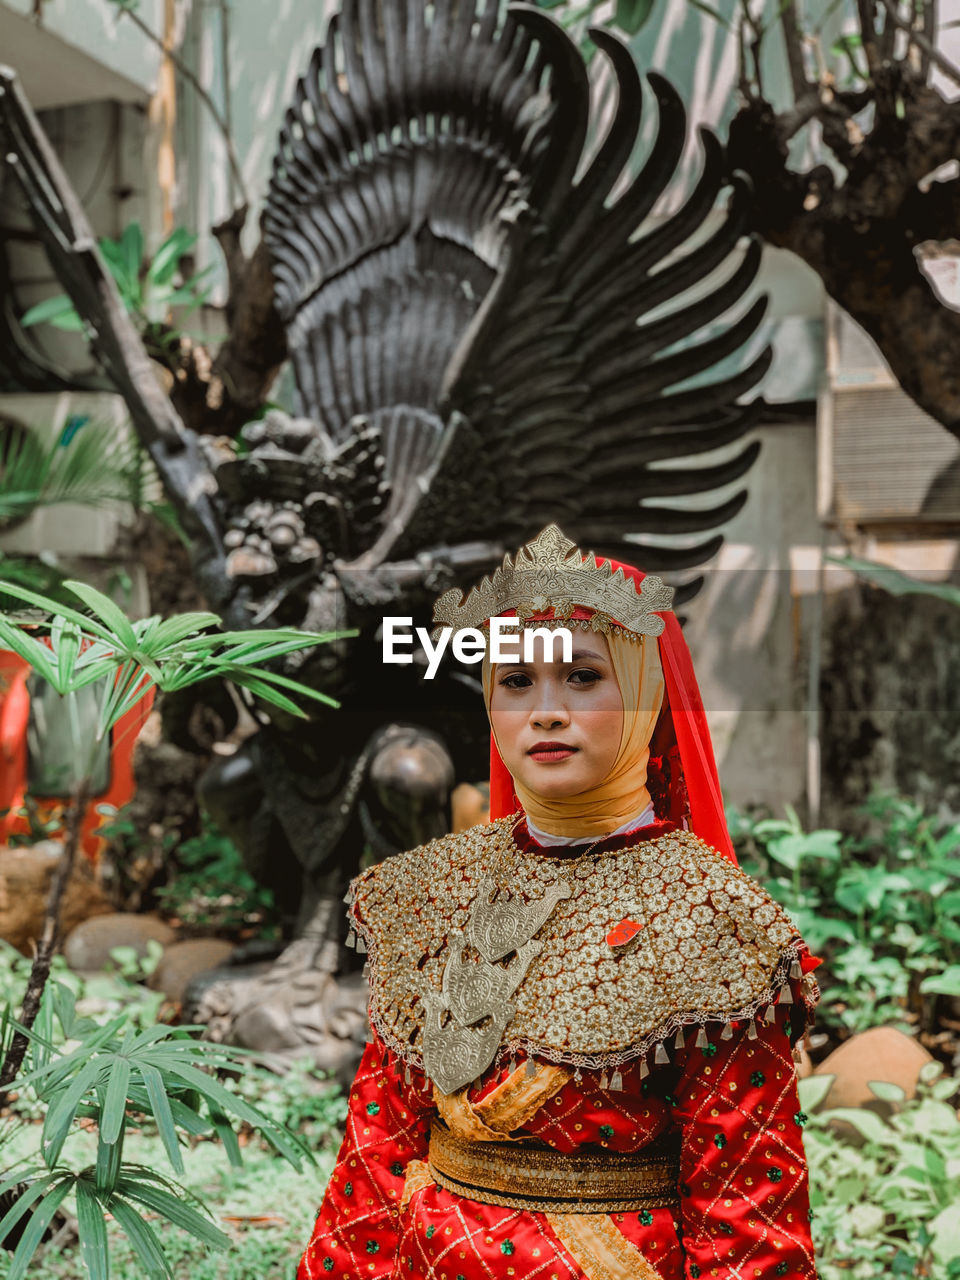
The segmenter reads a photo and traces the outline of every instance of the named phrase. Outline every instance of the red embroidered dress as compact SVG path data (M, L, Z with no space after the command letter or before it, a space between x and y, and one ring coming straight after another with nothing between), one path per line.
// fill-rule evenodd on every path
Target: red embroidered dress
M745 951L753 929L766 962L766 1001L751 993L752 1016L722 1020L659 1019L659 1051L625 1056L618 1070L552 1065L537 1054L535 1075L501 1057L474 1086L442 1098L417 1066L400 1060L398 1032L410 1026L409 1009L378 967L389 962L388 936L409 932L410 912L421 912L422 928L407 949L431 956L435 927L417 888L419 868L433 868L437 903L447 895L437 857L457 849L455 836L394 860L388 887L379 867L358 880L353 916L371 951L372 1017L380 1033L368 1044L352 1091L345 1140L297 1280L335 1276L342 1280L487 1280L504 1275L549 1280L671 1280L704 1276L735 1280L816 1279L809 1220L808 1184L792 1047L812 1018L819 991L808 971L818 965L782 912L755 883L689 834L674 847L669 824L659 824L600 845L591 855L590 874L618 874L617 850L630 843L629 858L671 848L687 869L672 875L686 913L706 889L705 931L713 912L723 938L739 929L738 944ZM671 1133L680 1141L678 1205L612 1214L562 1214L481 1203L436 1185L426 1161L430 1127L439 1117L485 1136L523 1136L557 1152L635 1153ZM637 940L665 958L657 939L666 938L679 953L684 944L674 903L659 917L650 910ZM524 1018L522 995L532 981L534 1005L556 997L548 979L531 971L518 995L518 1016ZM528 861L544 854L524 832L518 843ZM724 875L733 906L719 905L715 874ZM592 938L596 908L578 894L589 923L582 938ZM688 971L696 972L696 942L690 937ZM738 1005L733 969L722 975ZM468 864L452 857L454 884ZM599 960L597 991L611 981ZM557 955L547 940L545 969L549 972ZM699 876L691 859L701 851L706 872ZM621 919L620 903L609 903L610 919ZM383 907L395 903L392 921L383 920ZM577 901L569 904L570 920L579 920ZM416 963L401 978L415 983ZM577 985L574 970L559 983ZM646 900L656 906L656 882ZM661 984L672 999L668 974Z

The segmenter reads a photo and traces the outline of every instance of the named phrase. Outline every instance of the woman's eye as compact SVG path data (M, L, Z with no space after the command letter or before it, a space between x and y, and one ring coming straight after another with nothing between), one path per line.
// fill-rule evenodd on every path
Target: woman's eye
M592 669L586 668L576 670L570 673L568 679L571 683L583 685L593 684L602 678L600 673Z
M510 689L520 689L528 687L531 683L529 677L522 673L515 673L506 676L499 682L502 687Z

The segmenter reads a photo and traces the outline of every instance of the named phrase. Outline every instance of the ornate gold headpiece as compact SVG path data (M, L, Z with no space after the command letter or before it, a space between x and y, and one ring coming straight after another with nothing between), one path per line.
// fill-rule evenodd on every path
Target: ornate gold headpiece
M672 608L674 589L655 576L646 576L639 587L619 568L614 572L607 563L599 564L593 552L585 555L552 523L519 551L515 560L507 553L501 566L465 596L455 587L442 594L434 606L435 639L441 627L478 628L492 617L515 610L521 622L552 607L556 619L569 619L578 605L596 610L589 623L594 630L608 631L614 621L638 635L659 636L666 625L659 613Z

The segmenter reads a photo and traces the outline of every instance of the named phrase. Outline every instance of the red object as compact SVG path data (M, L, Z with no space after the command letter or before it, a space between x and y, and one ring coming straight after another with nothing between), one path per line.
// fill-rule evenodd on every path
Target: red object
M21 808L24 802L27 771L26 731L29 714L29 695L25 686L30 670L29 664L13 652L0 650L0 815L0 840L5 840L10 831L26 826L21 819L15 817L15 811Z
M12 652L0 650L0 811L7 811L0 819L0 842L6 842L11 834L29 832L29 823L17 812L23 808L27 795L27 749L26 740L30 701L26 683L31 669L24 660ZM87 808L82 827L81 848L92 861L96 861L105 842L93 833L105 822L97 807L107 805L119 809L131 799L135 791L133 772L133 750L154 702L155 690L151 688L140 702L121 718L113 730L110 765L110 780L106 791L92 799ZM40 821L47 821L62 817L65 807L63 798L35 796Z
M623 1091L601 1088L599 1073L585 1070L579 1083L572 1079L520 1129L559 1152L603 1148L612 1153L637 1151L668 1130L680 1133L680 1206L611 1215L619 1231L641 1252L661 1280L681 1280L696 1276L816 1279L802 1123L787 1021L797 1005L776 1006L776 1022L759 1022L754 1040L743 1022L728 1041L713 1026L706 1048L696 1048L692 1030L683 1049L670 1051L674 1066L657 1068L641 1081L639 1059L623 1067ZM436 1114L431 1087L417 1069L407 1085L380 1040L367 1047L350 1098L346 1135L296 1280L436 1280L440 1277L486 1280L507 1275L582 1280L585 1274L557 1238L543 1213L465 1201L429 1180L400 1208L408 1162L426 1159L429 1125ZM489 1071L470 1095L472 1102L488 1094L510 1071L506 1066ZM791 984L798 1003L800 979Z
M624 918L606 934L606 942L612 947L618 947L623 946L632 941L641 930L642 926L628 918Z
M658 817L681 821L686 817L691 830L736 865L737 861L727 828L710 733L689 650L673 611L661 614L666 624L658 642L666 689L664 706L651 745L648 785L658 809ZM520 807L514 791L512 778L504 765L491 734L490 775L490 816L492 821L516 812ZM646 575L632 566L609 559L612 570L619 568L639 585ZM593 612L588 609L576 609L573 618L589 618ZM553 616L551 610L542 617Z

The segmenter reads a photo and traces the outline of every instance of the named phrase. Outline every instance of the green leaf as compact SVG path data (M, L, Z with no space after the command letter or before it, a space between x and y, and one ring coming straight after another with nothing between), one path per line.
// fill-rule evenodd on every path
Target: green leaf
M198 240L198 236L181 227L176 227L158 248L151 261L147 271L147 279L153 284L160 285L167 284L176 274L181 258L192 251Z
M138 1068L148 1095L151 1110L157 1124L159 1133L169 1160L176 1173L181 1176L185 1173L173 1114L161 1074L155 1067L140 1063Z
M60 1024L64 1036L68 1039L72 1038L77 1019L75 1010L76 996L72 989L62 982L54 980L48 984L47 990L53 1003L54 1012Z
M615 24L624 32L630 36L636 35L649 19L653 10L654 0L617 0L614 19Z
M131 1071L130 1061L127 1057L118 1055L114 1060L108 1079L104 1108L100 1123L100 1138L107 1145L113 1145L118 1142L125 1125L125 1110Z
M42 1140L42 1154L48 1168L53 1168L60 1156L61 1150L73 1124L77 1110L86 1096L93 1088L100 1075L102 1067L100 1059L95 1059L82 1066L66 1088L51 1102L44 1122Z
M242 1154L237 1136L228 1119L223 1113L211 1108L210 1113L214 1128L224 1147L230 1164L235 1168L242 1168L243 1161Z
M157 654L181 642L189 636L196 634L220 623L220 619L217 614L202 612L189 612L161 621L152 635L147 650L150 654Z
M137 284L136 277L131 281L127 268L126 256L122 244L108 237L104 237L99 240L99 250L119 290L124 306L128 309L133 299L132 295L137 292Z
M339 707L339 702L320 691L283 676L270 672L262 672L255 676L233 669L217 672L234 683L249 689L273 704L279 706L285 705L287 709L292 708L295 713L302 718L307 718L307 713L291 702L271 686L275 685L334 708Z
M85 1179L79 1178L76 1184L76 1195L79 1241L81 1258L87 1269L89 1280L109 1280L109 1247L103 1209L94 1190Z
M124 228L120 238L119 245L123 254L124 265L128 280L132 283L138 281L144 256L144 238L142 229L138 221L133 221Z
M933 596L960 605L960 587L946 583L915 579L900 571L878 563L851 558L828 555L826 560L852 571L878 587L894 595L916 593Z
M797 1084L801 1106L804 1111L815 1111L825 1099L836 1077L834 1073L822 1075L812 1075L798 1081Z
M106 1046L128 1022L128 1015L124 1013L105 1024L85 1039L77 1049L55 1061L46 1068L17 1077L18 1089L30 1083L44 1096L48 1096L73 1076L78 1065ZM27 1036L32 1034L11 1019L15 1029L24 1030Z
M236 1095L232 1093L212 1077L190 1064L180 1060L174 1055L156 1048L153 1052L153 1062L160 1070L175 1075L197 1091L207 1102L211 1109L234 1114L255 1128L298 1170L301 1166L304 1150L303 1145L295 1137Z
M173 1273L153 1229L127 1201L114 1194L109 1201L110 1211L128 1238L149 1280L174 1280Z
M927 1225L932 1235L931 1246L934 1254L943 1265L960 1259L960 1214L955 1203L941 1210ZM953 1271L953 1275L959 1274Z
M868 1080L868 1086L875 1096L884 1101L898 1103L904 1102L907 1095L903 1088L893 1083L880 1080Z
M846 1107L831 1109L824 1114L831 1120L840 1120L849 1124L866 1140L874 1143L885 1144L891 1140L893 1132L880 1116L874 1112L864 1108Z
M13 1257L6 1280L24 1280L28 1273L28 1267L46 1231L70 1189L74 1179L70 1174L49 1190L37 1206L26 1228Z
M24 1216L32 1206L57 1179L61 1175L50 1173L34 1180L0 1220L0 1243L5 1241L11 1230ZM5 1180L5 1184L0 1184L3 1190L9 1189L10 1185L17 1185L21 1179L15 1174L9 1179Z
M100 620L105 630L111 631L123 648L130 652L136 650L137 638L131 622L120 608L107 596L88 584L74 580L67 580L63 585L83 601L94 615Z
M81 612L51 598L40 594L20 585L0 580L0 590L53 616L61 616L76 624L84 632L91 630L100 635L101 639L112 640L113 636L94 620L89 619ZM68 585L65 581L64 586Z
M66 295L58 295L46 299L29 308L20 319L20 325L25 328L29 328L41 323L51 323L59 327L64 327L64 321L77 320L79 329L83 326L70 298Z
M117 1191L126 1198L139 1203L159 1214L170 1223L187 1232L211 1247L221 1249L230 1248L230 1239L218 1227L183 1200L160 1187L128 1177L122 1177L118 1182Z
M212 1122L180 1099L170 1097L168 1101L176 1124L191 1136L199 1137L211 1134L214 1130Z
M230 674L229 678L236 684L246 688L269 704L288 713L300 719L307 719L308 715L302 708L277 690L273 688L261 678L252 674L239 672Z
M58 677L51 650L35 638L26 633L22 628L0 616L0 639L5 647L22 658L58 692L64 692L58 685ZM6 589L6 584L0 584L0 589Z
M57 665L59 688L70 688L75 665L81 646L81 636L78 626L59 616L54 618L51 630L51 642Z
M940 974L932 975L920 982L919 991L923 994L940 994L950 996L960 996L960 965L951 965Z
M918 1075L920 1080L927 1084L938 1079L944 1072L943 1064L938 1061L927 1061L920 1069Z

